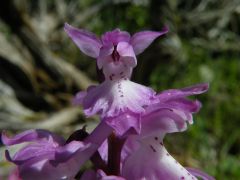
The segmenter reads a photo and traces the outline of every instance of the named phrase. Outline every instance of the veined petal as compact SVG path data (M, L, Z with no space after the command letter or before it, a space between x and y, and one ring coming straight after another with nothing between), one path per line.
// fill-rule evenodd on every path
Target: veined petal
M96 114L101 114L102 118L109 117L113 117L117 116L121 113L129 111L135 113L140 113L145 112L144 107L150 104L152 99L155 95L155 92L149 88L127 80L120 80L116 81L105 81L98 86L88 91L88 93L84 99L83 102L84 111L87 116L90 116Z
M137 55L143 52L156 38L162 35L167 33L168 32L168 28L165 27L161 32L149 31L142 31L134 34L131 38L130 43L132 46L136 55Z
M101 41L92 33L85 30L75 28L66 23L64 29L69 36L80 49L83 53L89 56L94 58L98 57L100 49L102 45Z

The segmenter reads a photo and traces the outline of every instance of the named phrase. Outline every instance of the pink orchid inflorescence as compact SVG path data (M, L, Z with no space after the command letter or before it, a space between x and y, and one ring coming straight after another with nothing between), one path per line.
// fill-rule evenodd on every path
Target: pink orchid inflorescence
M46 130L29 130L12 137L8 137L4 132L2 135L2 141L7 146L28 142L26 146L21 149L12 157L7 149L6 156L7 160L17 165L17 168L10 178L29 180L72 180L76 179L85 180L197 180L198 177L207 180L213 180L214 178L196 169L183 167L170 155L164 146L163 141L165 135L169 133L180 132L187 130L187 125L193 123L192 114L198 112L201 107L201 103L197 100L191 100L186 97L201 94L208 90L208 84L204 83L181 89L172 89L157 93L151 88L135 83L130 80L133 68L137 66L137 60L136 56L144 51L156 38L167 33L169 29L165 28L160 32L150 31L138 32L132 36L127 32L116 29L110 32L107 32L99 38L92 33L84 30L75 28L65 23L65 30L68 35L84 54L96 59L97 69L101 71L104 77L100 84L95 86L90 86L86 91L82 91L77 94L72 102L76 105L82 105L84 112L87 117L99 114L100 122L90 135L84 128L75 132L66 140ZM81 168L89 159L92 163L92 168L83 171Z

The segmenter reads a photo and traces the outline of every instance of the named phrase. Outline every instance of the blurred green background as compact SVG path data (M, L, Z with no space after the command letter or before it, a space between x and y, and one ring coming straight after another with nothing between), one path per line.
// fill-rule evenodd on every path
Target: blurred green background
M97 118L85 119L80 108L71 106L71 99L78 90L83 90L89 85L97 81L95 61L82 54L69 38L63 30L63 25L65 21L74 26L86 29L100 35L105 32L117 28L128 31L132 33L143 30L161 30L164 25L168 25L170 32L166 35L156 40L145 52L138 56L138 66L134 69L133 80L139 83L152 87L158 92L166 89L179 88L202 82L210 82L210 88L208 93L197 97L203 104L201 111L195 115L195 123L184 133L179 133L168 135L165 141L169 150L183 165L199 168L222 180L235 180L240 179L240 133L239 129L240 123L240 32L240 0L178 0L174 1L152 0L17 0L2 0L0 8L0 130L7 129L11 134L31 128L43 128L51 130L67 137L72 131L79 128L84 124L88 124L89 130L93 128ZM4 146L0 146L0 174L6 175L11 167L5 161L3 155Z

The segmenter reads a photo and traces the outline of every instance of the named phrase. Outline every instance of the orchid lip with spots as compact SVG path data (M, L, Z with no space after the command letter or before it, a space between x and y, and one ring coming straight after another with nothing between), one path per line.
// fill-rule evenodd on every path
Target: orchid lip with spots
M86 92L82 92L79 94L86 94L78 99L77 95L74 103L83 105L84 111L87 116L98 114L103 118L117 116L121 113L128 111L135 113L141 113L145 110L142 107L149 105L154 97L155 93L152 89L130 81L132 70L137 64L136 54L137 55L141 53L158 37L167 33L169 29L165 28L160 32L148 31L144 31L136 33L131 37L129 33L118 29L103 34L101 38L97 37L92 33L77 29L67 24L65 26L65 30L70 37L84 54L96 58L98 68L102 70L105 78L104 82L98 86L89 88Z
M20 180L44 180L111 180L195 180L199 177L205 180L213 180L214 178L199 170L192 168L185 168L178 163L168 152L163 143L164 136L168 134L187 130L189 124L193 124L193 114L198 112L201 107L201 103L197 100L191 100L186 97L205 93L208 89L208 83L199 84L181 89L172 89L157 93L153 89L131 81L132 70L137 64L137 60L136 56L144 51L156 38L167 33L169 29L165 28L160 32L150 31L144 31L136 33L132 36L127 32L116 29L106 33L99 37L92 33L85 30L75 28L66 23L64 29L68 35L84 54L96 59L97 68L102 72L104 79L99 85L91 86L85 91L79 92L72 101L76 105L82 105L85 115L88 117L96 114L100 116L100 121L96 128L90 133L87 132L85 127L72 133L67 140L46 130L29 130L12 137L2 134L2 141L8 147L16 144L25 143L29 143L12 156L6 149L6 156L7 160L15 164L17 168L10 177ZM92 162L92 166L88 169L84 171L81 170L88 160Z

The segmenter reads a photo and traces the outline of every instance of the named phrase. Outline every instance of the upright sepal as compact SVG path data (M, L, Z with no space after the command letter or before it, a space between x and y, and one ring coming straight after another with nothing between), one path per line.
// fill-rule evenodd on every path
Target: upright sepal
M143 52L156 38L167 33L168 32L168 28L164 27L162 31L158 32L154 31L142 31L134 34L131 38L130 43L132 46L136 55L137 55Z
M92 33L85 30L75 28L70 25L66 23L64 29L69 36L80 49L83 53L91 57L95 58L99 56L99 52L102 45L100 40L96 37L96 35Z

